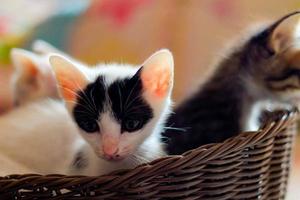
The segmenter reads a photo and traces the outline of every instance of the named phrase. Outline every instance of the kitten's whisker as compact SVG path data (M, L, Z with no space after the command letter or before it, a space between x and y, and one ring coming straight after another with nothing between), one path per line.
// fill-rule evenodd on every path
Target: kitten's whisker
M126 110L129 106L130 107L131 104L135 102L138 98L141 98L141 96L139 95L137 96L126 105Z
M81 99L84 99L86 103L95 114L97 111L95 108L95 107L92 106L90 100L87 95L79 85L77 82L73 82L75 83L77 87L80 91L86 98L87 99L83 98Z
M149 160L142 156L135 154L133 154L133 156L138 162L140 164L149 162Z
M128 112L129 112L133 110L139 109L145 107L145 108L149 107L146 105L138 105L140 106L135 106L131 108L128 110L125 111Z
M70 92L76 96L76 97L80 97L80 95L76 94L78 93L66 87L60 86L58 87L61 88L65 90L69 90L67 91Z
M130 162L132 162L134 166L134 167L140 164L141 164L138 159L134 156L131 156L130 158Z
M73 103L76 105L76 104L80 105L88 110L88 111L93 113L94 111L88 107L84 106L86 105L79 104L79 102L73 101L71 101ZM81 96L77 94L77 93L70 89L65 87L60 87L63 88L65 90L67 90L72 93L79 97ZM82 99L86 102L84 103L87 103L84 99ZM69 101L67 101L69 102L71 102Z
M66 102L79 105L86 109L86 111L85 112L90 114L90 116L94 116L93 115L92 113L94 113L90 111L89 108L85 107L85 105L79 103L74 101L66 100L64 101Z
M94 94L93 96L94 92L94 89L96 88L93 88L90 93L92 99L93 107L94 105L94 110L97 111L97 107L95 101Z
M176 130L184 132L186 132L186 129L184 128L168 127L163 127L163 129L168 130Z
M81 97L77 92L65 87L61 86L59 87L61 88L68 91L69 92L70 92L76 96L76 97L81 98ZM86 99L82 99L86 102L84 103L88 103L84 100ZM76 102L74 101L74 103L78 103Z
M121 113L123 113L123 108L122 95L120 89L120 85L118 85L118 91L119 95L120 107Z
M81 111L76 111L76 114L81 113L86 115L87 116L92 118L93 119L96 117L94 116L89 112Z
M128 105L127 107L127 103L130 98L132 94L132 93L136 87L138 83L138 81L137 79L134 85L131 89L129 94L126 99L125 104L125 109L127 109Z
M136 157L131 156L130 158L129 156L129 160L132 164L133 162L133 165L134 167L140 164L135 158Z
M88 97L85 92L84 92L82 88L78 83L77 81L73 80L73 83L77 86L75 87L79 89L78 90L87 98L82 98L82 96L78 95L77 92L73 91L77 96L78 97L84 100L85 102L91 109L91 111L95 112L96 111L92 108L90 104L91 104Z

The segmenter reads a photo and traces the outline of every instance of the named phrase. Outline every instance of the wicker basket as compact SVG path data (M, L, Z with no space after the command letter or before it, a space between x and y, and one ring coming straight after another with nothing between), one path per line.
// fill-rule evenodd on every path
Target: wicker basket
M143 165L131 170L123 170L99 177L52 175L43 176L33 174L19 175L12 175L0 178L0 199L124 199L195 199L215 200L236 199L251 199L270 200L284 199L287 187L291 158L291 154L295 132L295 120L297 116L297 110L290 111L278 111L271 114L260 131L243 133L222 143L206 145L188 152L182 155L165 157Z

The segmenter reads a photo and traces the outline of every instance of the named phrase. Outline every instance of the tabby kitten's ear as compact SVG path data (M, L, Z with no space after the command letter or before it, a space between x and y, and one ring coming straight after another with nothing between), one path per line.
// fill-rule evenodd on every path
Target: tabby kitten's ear
M84 89L84 88L88 83L86 76L79 68L76 64L64 57L60 55L51 55L49 59L51 65L57 80L58 89L63 98L66 102L69 108L71 108L74 104L76 99L77 93L78 92Z
M15 48L11 52L11 58L13 65L15 68L12 81L12 88L14 96L14 100L16 104L20 104L37 99L38 98L47 96L50 97L58 97L58 93L56 87L55 79L53 73L47 60L47 59L41 57L29 51L24 50Z
M300 60L300 12L296 12L288 15L282 18L276 22L275 23L271 29L272 29L272 33L269 39L269 44L272 50L277 54L283 54L287 57L286 58L290 60L292 65L294 61L295 63L296 61L299 66Z
M142 66L143 66L141 73L141 78L143 85L145 91L149 98L153 98L157 100L161 100L170 95L173 85L174 67L174 63L172 53L168 50L164 49L156 52L146 60Z

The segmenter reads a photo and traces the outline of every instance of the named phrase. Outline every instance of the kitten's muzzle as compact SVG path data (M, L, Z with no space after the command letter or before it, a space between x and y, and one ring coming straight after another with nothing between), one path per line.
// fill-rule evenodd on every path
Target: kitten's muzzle
M113 134L107 134L103 133L102 136L102 145L98 147L102 148L103 156L105 159L110 161L114 160L118 160L122 159L120 153L119 145L120 141L120 138L118 137L114 137Z
M114 155L110 155L104 154L104 158L109 161L118 161L124 159L118 154Z
M103 148L103 155L106 160L111 161L116 161L124 159L120 156L119 151L119 149L117 148Z

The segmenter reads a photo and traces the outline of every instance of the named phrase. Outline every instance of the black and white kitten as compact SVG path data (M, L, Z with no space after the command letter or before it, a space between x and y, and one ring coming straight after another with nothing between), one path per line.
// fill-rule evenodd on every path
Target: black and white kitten
M299 11L285 16L272 24L264 27L240 43L239 47L235 48L225 57L218 64L215 72L195 94L178 106L175 110L175 114L170 117L168 121L168 126L185 129L184 132L173 129L167 129L163 135L167 138L167 149L169 154L180 154L188 150L199 147L204 144L220 142L239 133L239 132L249 130L257 130L259 127L258 118L266 104L274 105L274 103L283 103L283 107L287 103L295 102L300 96L300 38Z
M165 120L168 116L171 103L171 93L173 85L173 58L171 53L167 50L160 50L147 59L141 67L117 64L99 65L93 68L90 68L72 61L60 55L54 55L50 56L50 62L56 76L59 89L70 115L75 122L81 135L90 145L98 157L98 164L100 172L108 172L116 169L133 167L138 164L153 160L160 157L164 154L162 143L160 142L161 134Z

